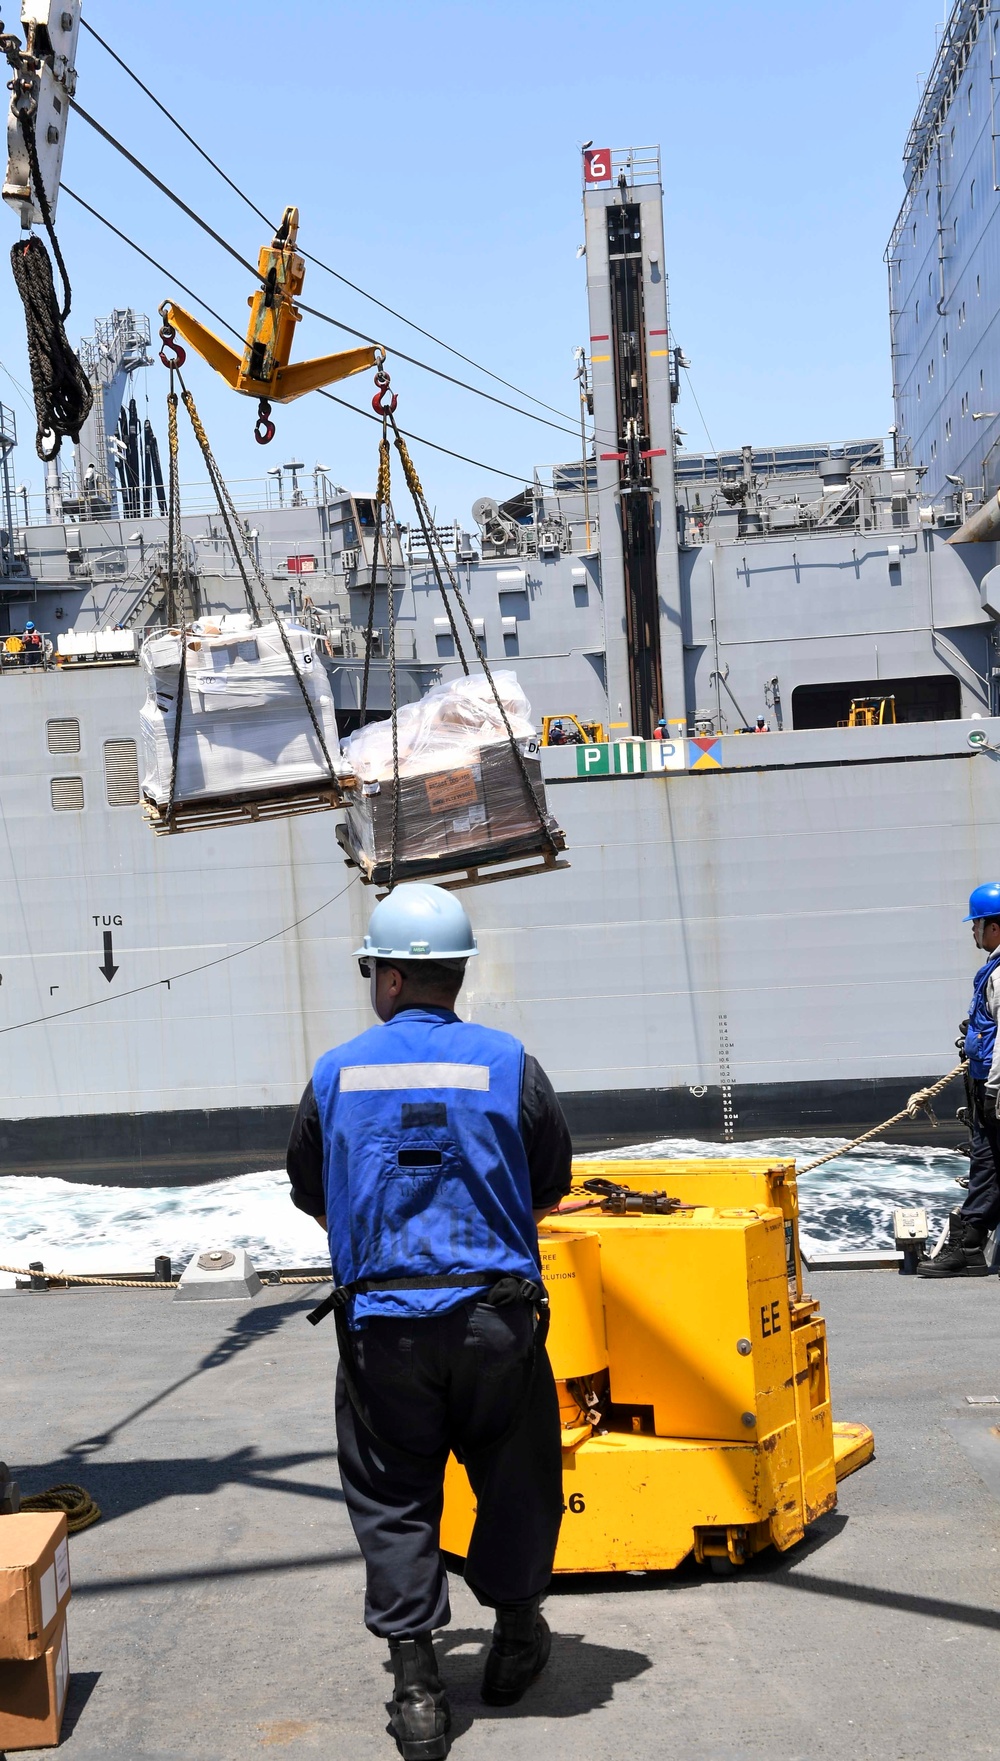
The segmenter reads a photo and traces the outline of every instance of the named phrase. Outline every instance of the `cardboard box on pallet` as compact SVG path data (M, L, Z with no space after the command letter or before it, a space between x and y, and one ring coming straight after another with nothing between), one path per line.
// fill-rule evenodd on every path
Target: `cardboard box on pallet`
M31 1661L0 1661L0 1753L54 1746L59 1742L69 1683L69 1666L66 1622L63 1616L57 1623L45 1653Z
M536 738L517 742L535 799L531 799L511 743L506 739L481 747L477 760L457 768L400 777L397 849L397 878L417 875L444 861L460 866L495 861L550 848L539 823L536 801L559 848L564 848L564 836L547 810ZM392 780L364 783L345 810L347 843L366 872L377 880L387 878L392 846L393 788Z
M28 1661L41 1658L49 1646L57 1623L63 1616L71 1592L66 1517L63 1512L20 1512L0 1519L0 1661Z

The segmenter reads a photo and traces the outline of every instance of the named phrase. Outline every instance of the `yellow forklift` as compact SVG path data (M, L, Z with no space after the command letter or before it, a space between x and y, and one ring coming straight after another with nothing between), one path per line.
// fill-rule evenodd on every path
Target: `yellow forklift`
M542 719L542 746L570 744L596 745L606 743L607 735L603 724L598 721L581 720L573 714L545 715Z

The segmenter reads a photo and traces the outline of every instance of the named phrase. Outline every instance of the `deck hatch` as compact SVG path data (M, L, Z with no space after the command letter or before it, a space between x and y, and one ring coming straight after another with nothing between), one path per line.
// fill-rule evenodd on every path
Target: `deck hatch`
M50 778L51 803L54 810L82 810L84 806L84 788L82 778L75 776Z
M81 749L80 728L79 720L75 718L55 718L47 721L46 726L47 749L50 754L58 755L79 753Z
M139 803L139 784L137 746L133 739L120 738L106 741L103 748L107 803L112 806L133 806Z

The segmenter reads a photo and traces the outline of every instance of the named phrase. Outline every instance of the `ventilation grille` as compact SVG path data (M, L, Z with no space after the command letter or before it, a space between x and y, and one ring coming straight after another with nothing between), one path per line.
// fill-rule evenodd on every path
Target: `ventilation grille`
M82 810L84 806L84 790L82 778L73 776L52 778L50 783L52 807L57 810Z
M77 753L81 750L80 735L80 725L77 719L68 718L48 720L46 726L48 752L56 755Z
M114 806L135 806L139 800L139 786L137 746L133 739L116 739L104 742L104 760L107 804Z

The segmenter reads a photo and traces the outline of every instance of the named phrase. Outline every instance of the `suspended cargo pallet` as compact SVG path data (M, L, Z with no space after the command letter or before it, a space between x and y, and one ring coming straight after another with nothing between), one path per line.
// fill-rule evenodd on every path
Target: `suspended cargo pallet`
M452 884L479 884L487 878L478 871L499 868L525 856L541 858L541 870L557 866L556 857L565 847L565 835L547 809L537 737L531 728L529 707L513 673L501 673L491 682L482 675L470 675L433 688L420 701L398 710L394 737L391 723L376 723L360 730L344 744L344 756L359 784L345 800L345 822L338 830L338 842L368 882L383 885L406 879L465 875ZM494 702L494 684L504 708ZM504 714L514 733L504 732ZM510 878L509 866L495 878Z
M145 816L157 835L206 830L227 826L248 824L338 809L345 805L341 787L304 784L292 788L276 789L266 794L247 793L210 801L175 802L172 812L145 795L142 803Z
M343 800L336 718L330 689L310 632L292 626L254 625L249 615L201 621L187 629L157 632L144 643L141 657L147 680L147 698L140 716L145 765L142 790L147 818L157 832L202 829L338 808Z

